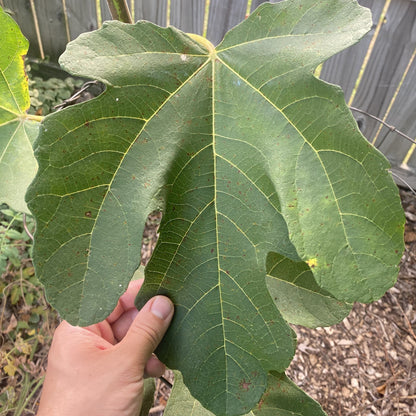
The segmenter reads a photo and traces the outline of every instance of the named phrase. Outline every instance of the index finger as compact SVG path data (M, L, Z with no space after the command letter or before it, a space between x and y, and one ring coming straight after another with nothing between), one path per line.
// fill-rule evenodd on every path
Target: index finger
M113 324L117 319L119 319L122 314L132 309L136 309L134 302L135 298L143 283L143 279L137 279L139 280L134 280L130 282L128 287L126 291L120 298L115 309L113 311L106 319L109 324Z

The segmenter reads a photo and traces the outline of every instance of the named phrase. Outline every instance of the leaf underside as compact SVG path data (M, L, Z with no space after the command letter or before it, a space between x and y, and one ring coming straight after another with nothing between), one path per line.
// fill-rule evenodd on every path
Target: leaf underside
M295 385L286 375L273 372L268 375L268 382L266 390L258 404L254 409L243 416L326 416L320 405ZM164 416L174 416L178 415L197 416L213 416L213 413L206 409L195 399L191 395L184 383L180 372L175 371L175 379L173 388L164 412Z
M154 294L167 294L176 304L175 318L157 353L168 366L180 370L190 391L206 408L218 415L245 414L253 408L266 388L268 371L283 372L293 357L295 340L292 332L269 295L284 285L292 284L275 303L280 307L291 293L310 302L301 313L307 325L323 322L326 312L333 314L327 322L340 320L352 301L368 302L380 297L394 282L402 249L403 217L396 187L387 171L388 161L363 138L345 104L341 90L314 78L313 70L325 59L355 42L371 27L370 14L353 0L295 0L260 6L248 19L228 33L216 49L173 28L161 28L145 21L130 26L115 21L70 43L60 62L68 72L100 80L108 86L99 98L46 117L35 148L40 170L26 197L37 221L34 251L35 270L45 286L49 301L73 324L87 325L103 319L110 313L139 264L142 233L147 214L156 209L164 211L158 244L145 272L145 282L136 301L139 308ZM324 309L311 318L310 305ZM272 267L273 256L278 256L279 267Z
M310 266L304 262L296 262L276 253L268 253L266 264L267 274L266 281L269 291L277 307L286 321L293 324L315 328L319 326L330 326L340 322L344 318L348 315L352 308L352 304L339 301L317 285Z
M6 203L18 211L29 212L25 200L25 195L27 188L35 176L37 164L33 154L32 145L38 134L38 122L26 120L25 115L30 106L30 102L26 75L24 71L24 56L28 49L28 42L22 34L18 26L10 16L0 8L0 117L0 203Z

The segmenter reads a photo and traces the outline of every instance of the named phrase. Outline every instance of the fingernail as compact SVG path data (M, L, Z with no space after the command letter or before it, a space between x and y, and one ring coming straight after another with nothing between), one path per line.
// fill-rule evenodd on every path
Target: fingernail
M157 296L153 302L152 306L151 307L151 311L153 314L161 319L165 320L170 314L172 310L173 305L169 299L163 296Z

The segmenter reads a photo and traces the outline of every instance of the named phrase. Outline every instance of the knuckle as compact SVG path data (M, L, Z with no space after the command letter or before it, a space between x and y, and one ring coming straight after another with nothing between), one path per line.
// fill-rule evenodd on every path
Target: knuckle
M151 345L153 350L156 348L160 341L160 337L158 332L156 328L155 328L148 322L140 322L139 324L134 327L135 332L141 337L149 344Z

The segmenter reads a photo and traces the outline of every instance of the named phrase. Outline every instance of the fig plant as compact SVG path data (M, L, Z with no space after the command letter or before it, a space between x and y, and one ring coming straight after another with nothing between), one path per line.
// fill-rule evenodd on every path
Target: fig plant
M40 168L25 197L37 224L33 253L36 272L45 287L49 302L71 323L85 326L104 319L112 310L140 264L141 237L147 215L156 209L163 212L159 241L145 272L145 281L136 301L138 308L152 296L164 293L175 302L175 318L157 353L170 368L179 370L166 415L183 414L180 403L191 407L197 415L283 415L292 412L305 416L324 414L318 405L283 375L295 352L295 335L288 322L310 326L331 325L343 319L355 301L370 302L381 297L395 282L403 246L404 220L397 189L389 173L389 162L363 138L345 102L341 89L315 78L314 69L329 57L358 41L371 28L371 13L353 0L288 0L274 4L264 3L243 22L230 31L216 48L204 37L144 22L129 24L113 21L70 42L59 63L71 74L103 81L106 91L97 98L49 115L42 121L34 151ZM1 84L2 100L10 105L10 120L21 123L25 107L11 108L11 97L21 97ZM13 141L4 118L2 141ZM24 48L15 48L12 62L19 62ZM6 84L21 88L22 80Z

